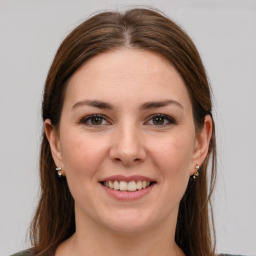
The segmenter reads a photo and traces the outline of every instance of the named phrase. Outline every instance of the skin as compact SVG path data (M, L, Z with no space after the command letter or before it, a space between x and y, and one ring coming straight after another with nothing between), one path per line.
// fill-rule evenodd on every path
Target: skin
M94 57L81 66L71 78L68 84L58 130L53 127L50 120L45 120L45 131L50 144L55 164L63 168L62 174L66 176L70 190L75 200L75 212L77 229L74 235L59 246L55 255L146 255L169 256L184 255L180 248L176 245L174 239L179 203L186 189L190 177L195 171L196 164L201 165L207 154L212 127L211 117L206 116L203 129L197 132L194 125L192 107L188 92L181 77L171 63L159 54L143 50L127 49L117 49ZM111 175L143 175L157 182L149 193L140 199L129 201L120 201L107 194L99 181ZM107 109L85 104L86 100L96 100L110 104L113 108ZM143 104L150 102L161 102L168 100L173 101L163 106L151 106L151 108L142 108ZM93 114L103 115L98 120L85 118ZM171 120L161 117L157 119L156 114L163 114L171 118Z

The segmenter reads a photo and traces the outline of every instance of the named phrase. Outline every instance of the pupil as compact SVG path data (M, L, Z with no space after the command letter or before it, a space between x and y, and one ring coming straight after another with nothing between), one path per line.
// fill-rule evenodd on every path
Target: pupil
M161 117L155 117L154 120L154 124L159 125L159 124L163 124L164 119Z
M100 125L102 122L102 118L100 117L94 117L92 120L92 124L96 125Z

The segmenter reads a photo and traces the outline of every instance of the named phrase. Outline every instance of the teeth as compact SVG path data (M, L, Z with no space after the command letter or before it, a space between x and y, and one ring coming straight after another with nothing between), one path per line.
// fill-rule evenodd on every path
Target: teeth
M148 181L132 181L128 182L124 181L106 181L105 183L104 181L104 186L117 190L124 191L134 191L144 189L150 185L150 182Z
M112 187L116 190L119 190L120 189L120 185L118 181L114 181L114 187Z
M137 187L136 182L134 181L132 181L128 183L128 189L127 187L128 191L136 191Z
M138 181L137 184L137 189L142 189L142 181Z
M108 182L110 188L114 188L114 183L111 181Z
M122 181L120 183L120 190L123 191L127 191L128 184L126 183L128 182Z

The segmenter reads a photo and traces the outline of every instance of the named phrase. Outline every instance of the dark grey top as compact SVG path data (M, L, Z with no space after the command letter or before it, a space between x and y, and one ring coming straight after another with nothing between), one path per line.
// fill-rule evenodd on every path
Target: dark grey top
M31 256L30 251L28 250L24 251L22 251L12 255L10 256ZM221 254L216 256L243 256L241 255L235 255L225 254Z

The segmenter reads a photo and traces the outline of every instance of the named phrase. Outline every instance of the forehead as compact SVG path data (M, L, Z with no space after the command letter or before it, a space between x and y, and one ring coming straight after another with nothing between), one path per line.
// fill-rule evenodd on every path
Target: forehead
M134 49L119 49L100 54L90 59L81 66L73 75L70 79L66 93L66 98L73 99L74 101L79 100L83 97L90 98L104 98L104 100L118 101L119 98L121 102L127 99L148 100L156 100L160 97L171 97L186 104L190 104L188 93L185 84L183 80L173 65L164 57L157 53L149 51Z

